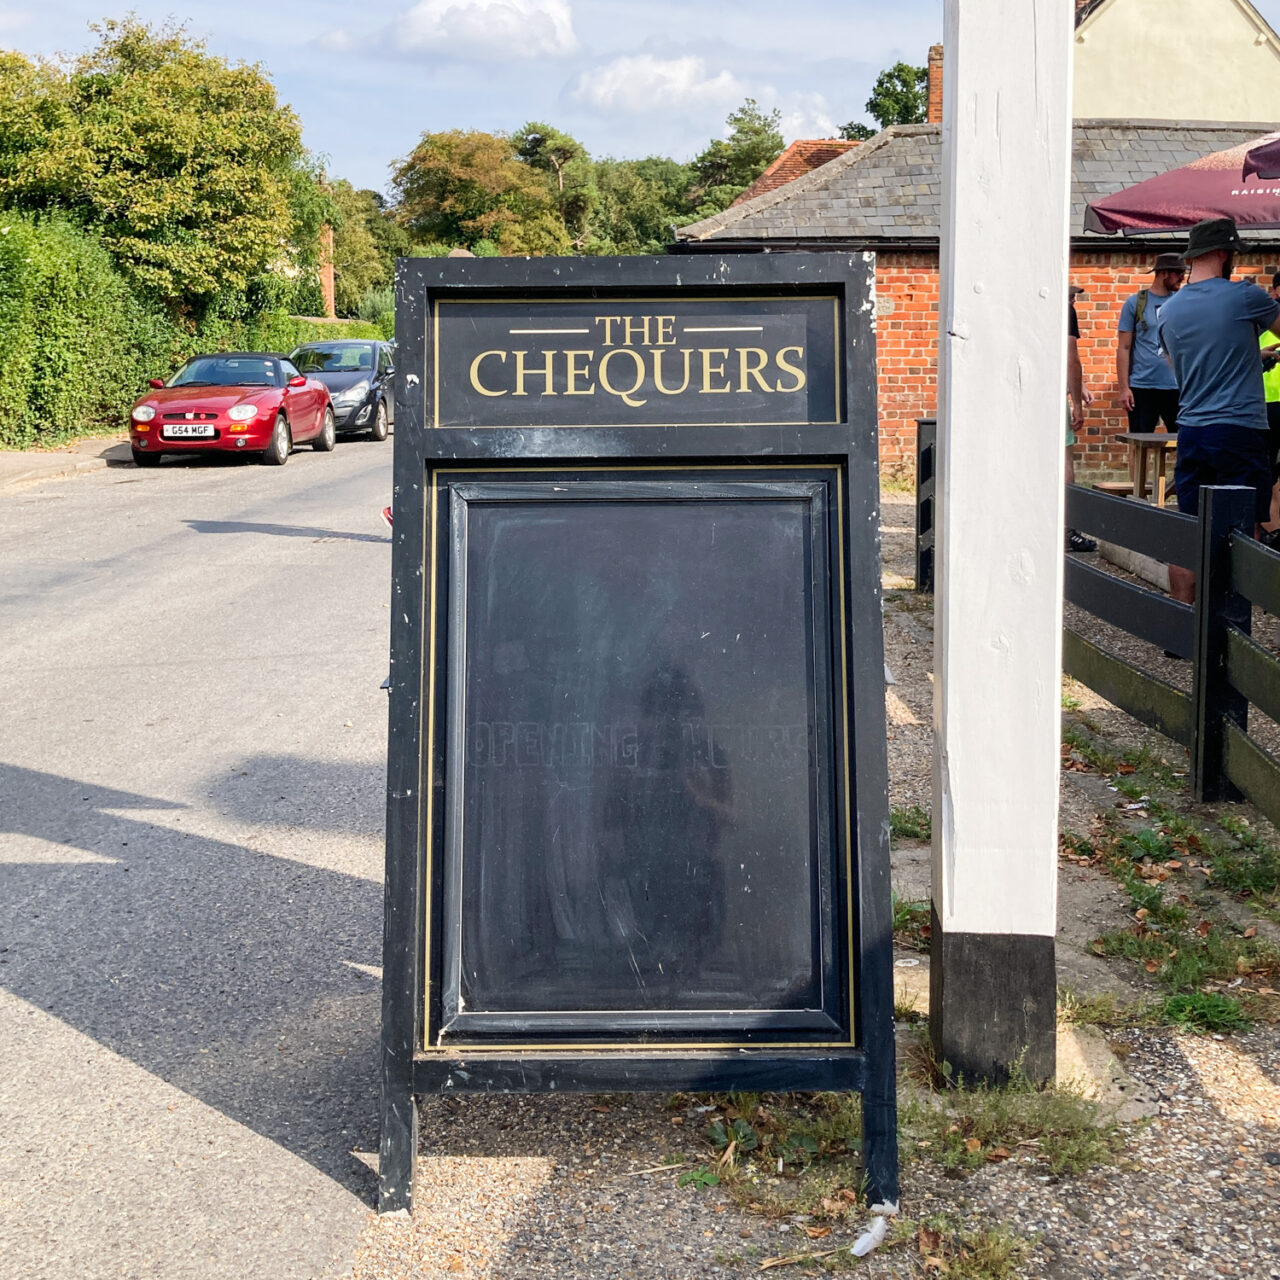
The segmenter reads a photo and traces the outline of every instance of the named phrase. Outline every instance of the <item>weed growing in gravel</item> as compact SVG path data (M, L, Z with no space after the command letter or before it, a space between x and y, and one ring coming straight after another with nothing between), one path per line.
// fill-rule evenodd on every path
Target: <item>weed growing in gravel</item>
M931 817L928 811L918 804L907 806L899 806L890 810L890 838L909 839L927 842L931 840Z
M931 904L926 900L905 900L894 891L891 895L892 911L892 927L895 941L898 945L926 953L930 949L931 929Z
M1016 1235L1004 1226L967 1230L955 1219L947 1215L938 1215L917 1226L917 1244L924 1261L925 1274L939 1274L963 1280L1015 1280L1030 1254L1032 1242Z
M1251 1023L1236 999L1216 993L1195 992L1168 996L1156 1008L1156 1016L1160 1021L1194 1030L1223 1033L1245 1030Z
M1036 1088L1018 1068L1005 1086L957 1086L938 1090L926 1099L911 1098L900 1100L899 1125L903 1155L933 1159L947 1169L962 1172L1019 1156L1032 1158L1047 1165L1049 1173L1079 1175L1097 1166L1114 1163L1125 1145L1121 1126L1102 1118L1098 1105L1069 1087ZM947 1065L930 1060L925 1049L925 1059L934 1072L934 1080L948 1079Z
M1142 1025L1150 1021L1141 1008L1121 1005L1113 992L1081 993L1069 987L1059 986L1058 991L1057 1017L1060 1024L1111 1027Z
M702 1104L716 1107L700 1136L712 1154L705 1167L743 1208L772 1218L805 1213L819 1222L843 1221L862 1200L861 1103L857 1094L823 1093L815 1094L722 1094L706 1096ZM714 1185L691 1177L680 1185Z

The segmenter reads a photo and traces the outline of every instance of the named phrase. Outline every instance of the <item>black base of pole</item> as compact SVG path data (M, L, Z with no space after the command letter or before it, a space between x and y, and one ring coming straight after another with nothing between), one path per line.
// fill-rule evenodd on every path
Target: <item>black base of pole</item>
M930 1031L934 1053L952 1080L1005 1083L1016 1070L1037 1085L1053 1079L1056 1068L1056 972L1054 939L1048 936L963 933L943 933L935 907L932 916L930 987Z

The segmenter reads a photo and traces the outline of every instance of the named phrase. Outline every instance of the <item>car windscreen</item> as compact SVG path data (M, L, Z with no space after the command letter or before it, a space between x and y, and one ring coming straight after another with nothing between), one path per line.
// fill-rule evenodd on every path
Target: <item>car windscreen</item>
M276 360L260 357L195 357L172 376L167 385L172 387L200 385L213 386L277 386Z
M366 343L350 343L339 346L303 347L294 352L291 359L302 373L336 373L370 371L374 368L374 345Z

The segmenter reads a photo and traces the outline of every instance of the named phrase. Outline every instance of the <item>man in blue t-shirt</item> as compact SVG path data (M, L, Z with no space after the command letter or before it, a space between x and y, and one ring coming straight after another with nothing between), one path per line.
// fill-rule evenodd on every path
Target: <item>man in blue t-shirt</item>
M1162 306L1156 332L1170 362L1180 389L1178 452L1174 478L1180 512L1198 514L1200 488L1205 485L1242 485L1255 489L1257 523L1265 521L1270 507L1271 473L1259 335L1269 329L1280 335L1280 307L1268 293L1249 282L1230 280L1236 251L1243 246L1232 218L1204 220L1191 228L1185 258L1191 271L1186 285ZM1176 599L1192 602L1196 590L1193 572L1170 565L1171 592Z
M1157 338L1157 321L1161 308L1180 288L1186 271L1182 258L1173 252L1158 255L1153 268L1153 284L1125 300L1118 325L1117 372L1121 403L1128 415L1130 432L1154 432L1159 421L1163 421L1168 432L1177 432L1179 394L1173 371L1161 352Z

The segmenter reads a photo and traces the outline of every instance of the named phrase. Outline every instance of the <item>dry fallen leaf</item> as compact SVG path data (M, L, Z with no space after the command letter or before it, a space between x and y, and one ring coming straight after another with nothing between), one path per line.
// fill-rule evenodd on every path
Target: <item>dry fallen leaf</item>
M841 1200L823 1197L821 1201L822 1208L829 1214L843 1214L845 1210L845 1205Z
M1011 1157L1011 1152L1003 1147L997 1147L987 1153L986 1158L988 1162L1001 1162Z
M1210 922L1202 919L1197 926L1196 931L1201 938L1205 937L1211 932L1212 926Z
M981 1142L976 1138L970 1137L965 1142L965 1147L968 1152L975 1153L981 1149Z
M837 1192L839 1198L851 1204L857 1204L858 1200L858 1195L855 1191L848 1189L842 1189Z
M1127 763L1123 763L1117 766L1117 772L1122 775L1132 775L1136 770L1134 765Z
M1251 939L1255 937L1257 933L1257 927L1252 926L1244 931L1243 936L1246 939Z
M942 1245L942 1238L940 1232L922 1225L918 1228L917 1243L921 1254L930 1254L940 1252Z
M831 1228L828 1226L805 1226L805 1234L811 1239L821 1239L831 1234Z
M1157 971L1159 967L1156 961L1152 960L1148 960L1145 964L1144 967L1147 972L1153 974Z
M1139 908L1135 914L1137 919L1144 921L1148 918L1150 914L1149 909L1145 908Z

